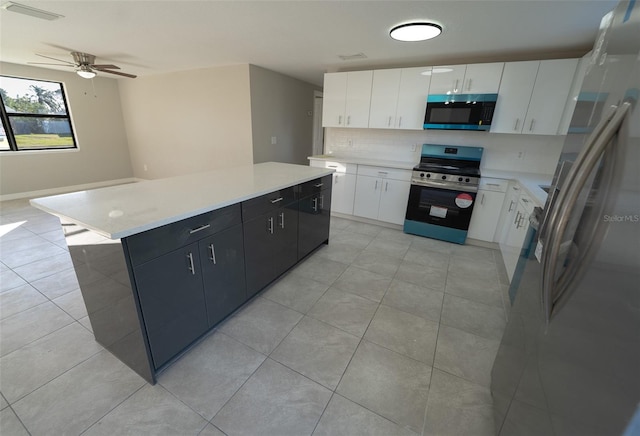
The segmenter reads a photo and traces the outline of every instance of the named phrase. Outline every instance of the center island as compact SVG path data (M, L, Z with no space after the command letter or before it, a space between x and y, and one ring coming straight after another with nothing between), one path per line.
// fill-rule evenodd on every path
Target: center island
M30 200L33 206L59 217L96 340L150 383L156 383L156 376L221 321L321 245L328 244L333 170L290 164L269 162L52 196Z

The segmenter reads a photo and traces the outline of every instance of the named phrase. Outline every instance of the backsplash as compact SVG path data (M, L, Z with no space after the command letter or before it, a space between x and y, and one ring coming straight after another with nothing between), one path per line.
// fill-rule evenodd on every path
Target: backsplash
M564 142L565 136L509 134L495 134L484 132L450 131L419 131L375 129L325 128L325 153L346 156L370 157L383 160L418 162L422 143L484 147L484 151L481 168L544 174L553 174Z

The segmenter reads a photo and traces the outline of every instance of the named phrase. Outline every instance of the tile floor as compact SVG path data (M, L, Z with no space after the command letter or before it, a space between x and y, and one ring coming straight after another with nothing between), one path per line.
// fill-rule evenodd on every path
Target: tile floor
M187 354L159 376L158 383L152 387L95 342L58 219L29 206L25 199L0 203L0 432L3 436L29 434L278 435L403 435L494 434L490 372L505 323L505 280L499 252L485 248L456 245L408 235L396 230L333 217L330 242L220 325Z

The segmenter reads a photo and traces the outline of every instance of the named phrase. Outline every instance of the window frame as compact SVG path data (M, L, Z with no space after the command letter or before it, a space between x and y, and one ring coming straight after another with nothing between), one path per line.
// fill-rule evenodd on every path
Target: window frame
M9 148L5 149L0 148L0 153L21 152L43 152L79 150L78 144L66 95L65 83L51 80L21 77L12 75L0 74L1 77L29 81L43 82L56 84L60 86L61 96L65 111L65 115L57 114L19 113L8 113L5 108L5 104L0 94L0 121L5 132L5 140L8 142ZM49 147L45 146L26 148L20 148L17 143L13 129L10 120L12 118L38 119L38 118L67 120L73 145L69 146L59 146Z

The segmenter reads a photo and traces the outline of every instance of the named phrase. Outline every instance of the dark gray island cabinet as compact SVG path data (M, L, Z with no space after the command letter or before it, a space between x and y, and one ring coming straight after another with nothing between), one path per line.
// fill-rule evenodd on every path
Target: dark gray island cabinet
M240 201L202 213L115 239L109 238L67 214L55 210L49 197L32 201L35 206L60 216L72 259L96 340L150 383L155 383L156 375L178 358L212 328L322 244L328 243L330 222L331 175L326 172L313 172L298 183L283 187L258 196L244 195Z

